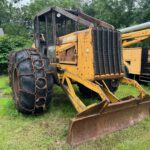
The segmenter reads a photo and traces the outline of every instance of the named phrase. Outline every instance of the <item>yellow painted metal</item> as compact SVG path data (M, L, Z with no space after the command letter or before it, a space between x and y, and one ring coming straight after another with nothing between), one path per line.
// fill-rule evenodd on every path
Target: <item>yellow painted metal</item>
M74 91L73 87L69 78L64 74L63 79L61 83L62 87L67 95L68 95L73 105L77 111L78 112L80 113L81 112L85 110L86 108L86 107L82 102L76 95ZM64 84L66 80L66 85L64 85Z
M120 101L109 89L105 83L102 79L107 79L116 78L120 80L120 82L132 85L133 86L139 91L142 98L146 95L145 91L140 86L137 82L134 81L129 79L123 78L123 74L119 73L114 74L96 75L95 76L94 67L93 45L92 34L92 29L90 28L85 30L79 31L57 38L56 52L57 64L57 68L64 71L62 73L58 73L59 78L61 82L60 82L62 87L70 99L71 101L78 113L81 113L93 108L99 104L95 103L88 106L85 105L82 101L76 94L72 85L74 83L79 83L86 87L92 91L98 94L99 97L103 102L106 101L106 104L100 109L104 109L109 103L116 103ZM73 55L75 58L69 61L64 59L62 62L61 58L61 53L64 51L67 58L67 52L74 47ZM101 80L101 82L97 82L97 80Z
M142 66L141 68L142 62L142 48L140 47L136 47L134 48L123 48L123 59L124 65L128 68L128 72L131 74L140 75L141 73Z
M122 45L124 46L122 47L126 47L131 45L134 44L141 42L141 41L146 39L150 37L149 36L145 36L145 37L136 38L133 40L129 41L125 40Z
M56 57L57 55L56 59L57 59L59 64L77 64L77 58L74 59L76 60L69 60L71 61L67 60L61 60L60 55L62 54L64 54L62 55L67 54L68 50L72 49L73 47L74 51L74 56L78 55L77 54L76 49L77 51L77 43L73 42L72 43L62 44L57 46L57 50L56 55L57 53Z
M103 100L107 100L109 103L110 101L107 97L106 95L100 86L90 81L86 80L85 79L75 75L72 73L67 72L65 73L66 75L67 76L71 79L83 85L88 88L92 91L93 91L98 94L101 98Z
M148 50L148 63L150 63L150 50Z
M74 42L75 43L69 43L60 45L57 47L58 49L57 53L58 51L59 53L67 50L73 47L74 46L78 47L76 46L78 45Z
M74 73L74 74L83 78L87 80L92 81L104 79L119 78L123 76L123 73L110 74L96 75L95 76L94 62L93 43L92 34L92 30L91 28L71 33L64 36L60 37L57 38L56 53L57 63L57 67L68 72ZM60 56L62 51L66 51L66 53L70 50L68 49L72 47L75 46L75 50L74 61L61 61Z
M57 66L69 72L73 72L74 74L79 76L85 79L89 80L94 81L94 66L93 61L94 63L93 55L93 51L92 34L92 29L89 28L89 29L84 30L75 32L58 38L57 40L59 44L56 47L56 56L58 59L58 61ZM66 45L67 44L73 44L73 43L77 46L76 48L76 52L75 59L77 60L77 64L75 65L68 65L68 63L66 62L62 62L64 63L59 62L60 54L60 49ZM75 61L74 64L76 63Z
M124 77L122 78L120 78L120 82L126 84L131 85L137 89L139 91L140 95L138 95L142 98L141 99L145 97L147 94L143 88L139 85L137 81Z
M150 29L144 29L146 30L137 31L128 33L122 34L122 46L125 47L129 46L133 44L141 42L143 40L150 38Z
M59 37L58 37L57 41L58 45L68 44L77 42L79 32L82 32L80 31L76 32L75 32Z
M105 80L102 80L103 86L101 86L102 89L107 96L109 100L113 103L120 101L109 89L104 81ZM98 85L98 82L97 83Z
M128 48L128 46L130 46L134 44L138 43L146 39L149 39L150 37L150 29L143 29L145 30L135 31L131 32L122 34L122 38L123 54L123 62L127 69L128 69L128 73L130 74L137 75L141 75L141 69L143 68L142 63L142 49L143 51L142 47L136 47ZM149 61L149 57L147 61L148 63Z
M112 92L111 93L105 82L102 79L102 84L101 84L98 82L93 83L93 82L86 80L83 78L66 71L61 75L62 77L61 81L61 85L65 92L67 94L71 101L78 113L82 113L93 108L99 104L100 103L94 103L88 106L85 105L82 101L76 94L72 85L72 81L76 82L81 84L98 94L102 101L106 101L106 103L101 109L105 109L108 105L110 103L116 103L120 101ZM119 79L120 82L126 84L131 85L137 89L139 93L139 98L140 96L142 100L146 95L147 95L143 88L135 81L124 77L123 77ZM99 110L101 111L103 110Z
M62 82L61 80L61 85L64 90L69 97L71 101L78 113L80 113L97 105L97 103L94 103L88 106L85 106L83 103L75 93L75 92L72 85L71 80L73 80L81 84L82 84L88 88L95 92L100 96L103 101L107 100L108 104L109 103L111 102L109 100L103 91L100 86L93 83L91 81L85 80L77 76L67 72L66 71L63 75Z
M122 34L122 38L123 54L123 62L126 67L127 67L129 74L137 75L141 75L141 69L143 68L142 63L142 49L141 47L127 48L127 47L140 42L146 39L149 39L150 37L150 29L142 29L144 30L136 31L135 31L127 33ZM147 61L148 63L149 61L149 57Z

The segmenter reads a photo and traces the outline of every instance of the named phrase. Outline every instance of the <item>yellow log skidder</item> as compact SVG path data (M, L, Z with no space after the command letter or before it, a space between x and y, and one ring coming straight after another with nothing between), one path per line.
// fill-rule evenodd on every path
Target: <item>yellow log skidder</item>
M16 107L20 112L32 114L42 112L47 109L50 103L52 96L51 94L54 83L60 85L71 101L77 112L77 115L70 121L68 139L68 143L72 145L76 145L81 143L98 137L102 137L107 134L127 127L136 123L146 118L150 117L150 97L136 81L124 77L122 66L121 41L120 32L116 30L113 26L107 23L89 16L78 10L62 9L58 7L50 7L35 16L34 22L35 34L35 48L27 49L17 52L11 53L9 59L9 74ZM122 83L131 85L139 91L139 96L135 97L131 96L119 99L113 94L117 89L119 82ZM95 94L99 100L98 103L94 103L86 106L80 98L76 95L73 84L77 84L81 93L88 96Z

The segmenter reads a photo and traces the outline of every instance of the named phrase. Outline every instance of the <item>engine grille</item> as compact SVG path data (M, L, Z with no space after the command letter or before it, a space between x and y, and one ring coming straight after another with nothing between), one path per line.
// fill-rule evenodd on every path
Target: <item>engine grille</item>
M93 36L94 54L94 59L95 75L100 75L122 73L122 60L121 43L121 37L120 32L106 29L102 28L95 28L97 29L93 29Z

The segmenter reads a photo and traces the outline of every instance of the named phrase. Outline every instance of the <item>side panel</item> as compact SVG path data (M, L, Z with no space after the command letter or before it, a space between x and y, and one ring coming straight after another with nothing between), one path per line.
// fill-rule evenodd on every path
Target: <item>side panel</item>
M128 69L130 74L134 74L139 75L141 74L141 70L142 56L142 48L138 47L136 48L123 48L123 61L125 65L126 65Z
M87 30L87 31L83 33L78 35L78 56L79 64L78 62L79 71L79 75L85 78L86 79L94 80L94 66L93 49L92 34L92 30L88 29L90 30Z
M85 30L76 32L69 34L65 36L59 37L57 40L58 45L56 47L57 66L65 70L81 77L88 80L94 80L94 73L93 54L92 31L91 29L87 29Z

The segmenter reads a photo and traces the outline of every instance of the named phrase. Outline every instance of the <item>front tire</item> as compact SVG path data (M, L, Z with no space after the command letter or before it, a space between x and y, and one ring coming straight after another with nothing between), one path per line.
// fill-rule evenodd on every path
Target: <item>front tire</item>
M43 58L41 54L37 52L33 49L29 50L23 50L15 53L14 55L14 52L12 56L13 62L13 66L12 64L8 65L11 66L11 73L10 77L14 99L17 110L23 113L28 113L26 114L33 113L31 114L36 113L42 112L48 108L51 101L51 97L53 84L53 78L52 74L48 74L49 70L48 69L47 71L49 62L47 58Z

